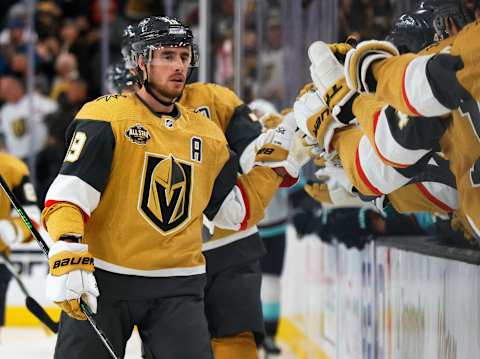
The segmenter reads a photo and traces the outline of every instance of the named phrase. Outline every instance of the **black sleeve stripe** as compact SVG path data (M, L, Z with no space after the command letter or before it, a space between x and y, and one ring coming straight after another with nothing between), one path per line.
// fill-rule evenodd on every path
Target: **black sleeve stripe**
M230 150L230 157L220 172L215 181L210 200L207 206L203 212L208 219L212 220L220 209L221 206L224 200L231 191L235 185L237 180L237 176L239 169L239 162L236 155Z
M449 161L444 159L437 154L433 154L432 159L434 160L435 164L430 163L426 165L421 172L419 170L412 178L409 184L413 183L426 182L437 182L448 186L453 188L457 188L455 176L454 176L449 167Z
M245 148L256 138L261 134L261 124L257 121L252 120L251 116L252 110L246 105L244 104L237 107L234 112L225 133L226 138L230 147L238 156L239 159Z
M77 160L72 162L64 161L59 174L75 176L87 183L101 193L105 188L110 171L115 145L115 140L112 128L109 122L94 120L75 120L67 131L67 142L69 145L77 132L82 132L86 134L86 141ZM71 149L67 148L66 156Z
M411 117L407 123L403 126L399 126L400 120L395 109L389 106L385 110L385 115L387 119L389 128L392 135L396 142L405 148L413 150L418 150L422 149L427 150L431 149L436 150L439 146L438 141L445 131L447 127L447 122L437 117L432 117L428 118L424 117Z

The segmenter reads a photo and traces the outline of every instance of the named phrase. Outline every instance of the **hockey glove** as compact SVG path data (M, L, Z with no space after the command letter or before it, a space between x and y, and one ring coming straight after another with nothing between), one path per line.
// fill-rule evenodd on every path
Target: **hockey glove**
M326 203L331 204L332 202L329 192L328 188L327 183L315 182L310 182L304 186L304 189L306 193L316 201L324 204Z
M277 127L282 121L282 116L274 113L268 113L270 114L263 115L259 120L261 123L264 129L272 129Z
M331 44L327 44L327 45L338 61L342 64L344 64L346 58L346 54L353 48L351 44L347 43L329 43Z
M399 51L392 43L385 41L372 40L362 42L355 48L350 50L347 54L344 65L346 82L349 88L358 92L375 92L376 84L371 68L372 64L376 61L382 60L390 57L399 55Z
M5 220L0 220L0 251L8 255L10 254L10 247L15 243L23 241L23 232L21 228L13 221L4 219Z
M92 255L88 251L88 247L86 244L74 243L59 240L50 248L49 257L49 263L50 271L47 277L46 286L46 295L48 299L56 303L67 314L71 317L78 320L87 320L80 307L79 302L82 298L95 314L97 310L97 298L99 294L96 281L93 274L94 268Z
M301 164L297 162L290 152L292 150L295 140L295 127L290 123L282 122L277 128L269 130L264 138L264 144L257 150L255 158L255 165L273 168L277 174L284 178L280 186L281 187L292 187L298 180Z
M330 113L329 109L325 105L316 91L310 91L298 98L294 105L294 112L297 125L308 137L305 141L308 145L312 145L314 142L318 143L318 147L322 150L330 152L330 143L336 129L345 126L345 125L334 120Z
M353 194L353 186L348 178L344 169L327 161L324 167L316 171L315 175L320 181L324 181L326 185L326 189L328 190L328 195L331 203L338 207L363 205L363 202L358 197Z
M329 46L321 41L318 41L309 46L308 53L311 63L310 70L311 76L318 91L323 101L329 109L332 116L335 120L345 125L351 123L354 119L352 111L353 101L358 94L347 86L344 74L344 68L337 59Z

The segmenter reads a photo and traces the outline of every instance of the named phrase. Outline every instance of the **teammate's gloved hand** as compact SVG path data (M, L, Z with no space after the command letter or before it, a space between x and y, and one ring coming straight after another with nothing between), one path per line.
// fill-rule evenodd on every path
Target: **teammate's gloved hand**
M298 98L294 105L294 112L297 125L301 131L305 133L307 137L305 141L307 145L311 146L316 142L320 150L324 150L329 153L331 152L330 143L337 128L344 127L344 124L334 120L326 106L321 99L318 92L314 91L308 91Z
M23 232L13 221L4 219L5 220L0 220L0 251L8 255L11 253L10 248L14 243L21 242L23 238Z
M327 45L338 61L342 64L344 64L346 57L347 53L353 48L352 44L345 42L341 43L333 43L327 44Z
M263 115L259 120L264 128L267 129L272 129L277 127L282 121L282 116L274 113L270 113Z
M257 150L255 158L255 165L273 168L277 174L284 178L280 186L281 187L292 187L298 180L301 164L297 162L291 152L293 148L295 140L295 127L290 121L286 122L285 121L274 129L268 130L264 139L264 144Z
M361 42L353 49L349 50L346 57L344 67L346 82L349 88L358 92L375 92L376 87L376 83L371 70L371 65L376 61L399 55L398 49L391 43L387 41L370 40Z
M47 277L46 288L46 297L60 306L62 310L71 317L78 320L86 320L84 313L80 310L79 301L81 297L95 314L97 310L97 298L99 294L96 281L93 274L94 268L92 255L88 251L88 247L86 244L74 243L59 240L50 248L49 257L49 263L50 271Z
M333 118L337 121L345 125L349 124L354 118L352 111L352 107L354 99L358 95L355 90L351 90L347 85L345 78L343 65L337 59L330 46L320 41L316 41L308 48L308 55L311 62L310 71L312 79L323 101L330 111Z
M460 56L456 56L444 53L440 53L435 55L429 59L426 65L426 76L432 92L435 97L442 105L451 110L459 107L462 101L472 99L472 97L469 93L460 83L457 78L456 73L464 67L464 64Z
M332 202L329 192L328 188L327 183L315 182L308 182L304 187L305 192L311 197L315 200L320 203L327 203L331 204Z

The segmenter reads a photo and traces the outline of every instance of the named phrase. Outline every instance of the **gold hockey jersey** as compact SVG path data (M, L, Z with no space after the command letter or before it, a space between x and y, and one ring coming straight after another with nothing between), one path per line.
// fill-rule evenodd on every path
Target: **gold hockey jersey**
M176 104L174 113L166 114L154 113L136 94L105 96L84 105L77 115L69 131L71 142L60 172L47 193L43 222L54 240L64 233L78 233L83 235L82 242L89 244L89 250L95 258L96 267L116 273L151 277L192 275L205 272L205 263L201 251L201 234L203 214L209 204L214 183L229 159L229 152L225 138L218 126L201 115Z
M480 74L480 44L478 40L480 33L480 21L475 21L461 30L458 34L429 47L416 56L412 54L393 57L375 64L373 68L375 77L377 81L376 97L408 115L419 116L418 101L422 99L422 93L427 93L422 85L416 83L414 71L408 71L416 67L410 65L415 61L421 61L420 55L437 53L449 47L449 52L453 55L460 55L464 63L464 68L457 73L457 78L472 96L472 100L464 102L458 110L452 111L452 121L440 141L441 150L449 161L451 170L456 178L461 206L476 236L480 239L480 113L479 109L480 93L480 87L478 81ZM430 102L421 102L421 104L428 107Z
M204 245L204 249L209 255L209 271L215 267L219 267L213 263L228 261L230 265L261 256L264 252L262 245L253 243L254 240L261 241L254 226L263 218L264 210L278 189L281 179L271 168L256 167L249 172L239 176L238 183L248 200L249 217L246 230L236 232L229 230L215 228L212 235ZM221 129L224 133L230 148L237 154L238 160L247 148L261 133L261 126L252 113L249 107L240 100L237 95L227 88L211 83L195 83L186 85L179 103L207 117ZM229 245L238 241L237 245L242 246L242 250L232 249L232 253L235 253L234 258L227 258L227 254L223 249L221 255L223 259L213 259L211 251L215 249ZM220 266L227 266L223 262Z
M435 213L448 213L458 208L457 191L450 178L451 174L445 166L429 166L421 173L412 178L404 176L394 168L382 162L361 129L357 127L350 126L336 132L332 141L333 147L337 152L348 179L360 194L367 197L374 197L386 194L394 207L398 212L421 211L429 211Z
M24 209L34 224L39 224L40 216L40 212L36 204L37 198L34 188L30 180L28 167L23 161L7 153L0 151L0 173L9 187ZM23 232L23 242L32 238L30 233L25 225L11 205L10 201L4 192L0 190L0 219L12 220Z

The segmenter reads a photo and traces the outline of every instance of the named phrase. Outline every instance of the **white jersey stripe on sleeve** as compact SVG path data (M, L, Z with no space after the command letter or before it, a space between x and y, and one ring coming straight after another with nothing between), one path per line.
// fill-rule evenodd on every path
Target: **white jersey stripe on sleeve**
M63 202L69 202L78 206L89 217L98 205L100 199L101 193L86 182L75 176L71 175L65 175L59 174L50 187L47 193L45 201L46 203L50 201Z
M409 182L410 179L402 175L392 167L387 165L381 161L373 147L371 146L370 142L366 136L362 136L358 148L359 163L368 181L383 194L388 194L399 188Z
M406 167L414 164L430 151L423 149L414 150L406 148L397 142L391 132L386 114L383 108L378 117L378 121L375 122L375 145L381 157L391 163L399 166L400 167Z
M416 58L409 63L405 71L403 85L403 95L406 102L413 112L426 117L441 116L449 113L451 111L441 104L435 97L432 91L427 77L426 70L427 63L433 55L421 56Z
M459 209L459 205L458 194L457 189L442 183L438 182L420 182L422 183L417 183L417 187L425 194L427 198L437 206L447 212ZM427 191L429 195L426 195L425 191Z

